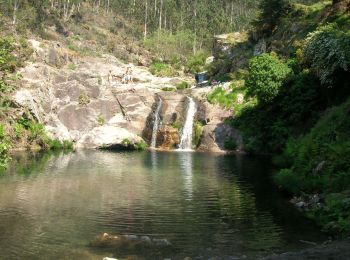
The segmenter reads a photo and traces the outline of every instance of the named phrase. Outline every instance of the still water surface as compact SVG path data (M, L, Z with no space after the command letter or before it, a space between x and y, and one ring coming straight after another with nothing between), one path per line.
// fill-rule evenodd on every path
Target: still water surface
M267 158L249 158L242 156L222 156L206 153L178 152L153 152L131 153L96 151L78 151L70 154L20 154L16 155L9 170L0 177L0 259L101 259L106 256L122 259L183 259L188 256L194 259L229 259L233 257L253 259L276 252L299 249L307 246L299 240L318 241L324 239L314 226L304 218L275 190L268 177L271 170ZM100 234L106 233L116 235L146 235L150 238L167 239L172 245L170 249L151 248L146 251L130 248L126 249L100 248L92 247L90 243Z

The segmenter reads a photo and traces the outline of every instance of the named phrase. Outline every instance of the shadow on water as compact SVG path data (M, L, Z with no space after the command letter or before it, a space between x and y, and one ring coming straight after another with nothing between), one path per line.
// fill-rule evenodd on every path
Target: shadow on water
M101 259L101 255L121 258L136 255L146 259L198 257L205 259L210 257L229 256L240 257L244 255L253 258L271 253L303 248L302 240L319 242L324 239L321 233L284 199L273 186L269 177L271 170L269 159L262 157L250 158L241 156L186 152L147 152L133 153L83 150L68 154L59 153L51 154L16 154L11 166L6 174L0 178L0 249L4 258L45 259L74 258ZM115 242L106 245L106 240L96 244L90 242L105 232L114 236L124 235L122 244ZM172 245L165 248L137 241L142 238L154 241L166 240Z

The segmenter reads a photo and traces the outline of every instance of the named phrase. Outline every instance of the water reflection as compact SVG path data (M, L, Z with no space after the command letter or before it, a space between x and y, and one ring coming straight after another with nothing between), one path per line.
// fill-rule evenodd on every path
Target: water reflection
M0 178L0 246L1 256L5 259L57 259L65 257L69 259L99 259L103 256L126 257L130 254L137 254L148 259L170 258L179 259L201 256L205 259L224 255L240 257L242 255L254 256L288 248L299 248L298 239L312 241L321 236L292 208L287 206L274 190L264 175L268 169L264 160L256 160L243 157L223 156L201 153L163 153L159 152L141 153L114 153L102 151L79 151L71 154L33 154L16 156L7 174ZM144 254L130 250L104 250L97 251L88 247L90 241L97 235L104 232L115 234L127 234L146 235L152 238L165 238L173 244L172 251L164 253L156 250ZM299 235L293 230L300 230Z
M192 184L193 177L193 173L192 169L193 165L193 153L191 152L180 152L178 153L179 157L179 164L184 180L184 185L186 200L192 200L193 190L193 182Z

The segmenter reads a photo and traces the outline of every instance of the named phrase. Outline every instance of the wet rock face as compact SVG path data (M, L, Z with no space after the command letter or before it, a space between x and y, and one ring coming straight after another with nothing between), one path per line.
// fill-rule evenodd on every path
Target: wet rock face
M160 112L160 121L161 121L156 140L156 147L161 149L170 150L176 148L180 141L180 135L179 131L185 119L186 107L185 103L186 95L175 92L161 92L156 94L155 100L162 99L162 106ZM155 118L155 112L157 107L157 103L155 102L152 107L152 112L147 119L146 126L143 132L143 136L146 141L150 143L152 135L153 126Z
M170 126L165 126L160 129L160 130L157 137L157 144L159 144L160 148L163 149L167 150L176 149L180 142L180 137L179 130L174 128Z

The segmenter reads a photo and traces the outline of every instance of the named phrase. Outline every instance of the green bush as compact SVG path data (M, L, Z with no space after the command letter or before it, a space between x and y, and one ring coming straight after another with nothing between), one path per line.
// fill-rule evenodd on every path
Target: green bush
M96 120L99 125L104 125L106 121L106 120L103 115L99 115Z
M190 87L190 84L188 82L184 81L176 85L176 89L181 90L186 89Z
M177 88L169 87L164 87L160 90L165 91L169 91L169 92L177 90L175 89Z
M287 64L282 61L275 56L271 54L262 54L262 55L252 58L249 63L249 75L246 81L246 86L248 89L248 95L253 96L257 96L258 100L265 103L269 102L278 95L281 87L291 73L292 71Z
M138 150L142 151L146 149L147 147L147 145L145 141L143 140L141 140L141 141L135 144L134 146L136 150Z
M194 147L198 147L200 144L201 138L203 134L203 124L201 122L197 121L195 121L193 127L193 136L192 143Z
M205 66L205 62L207 57L208 56L206 52L201 51L194 55L191 55L188 59L186 65L186 71L195 74L193 73L197 73L202 72Z
M16 122L13 127L14 133L16 138L19 139L21 138L25 130L24 126L21 124L17 122Z
M48 141L48 145L50 150L73 150L73 143L71 141L65 140L63 142L57 139L56 139Z
M1 124L0 125L0 171L6 168L10 158L8 154L11 145L6 135L5 126Z
M300 192L300 181L299 177L295 174L289 169L281 169L274 177L274 181L275 179L276 184L288 191L292 193L297 194Z
M150 66L150 68L149 69L152 74L161 77L169 77L174 76L176 75L176 71L168 64L164 62L158 61L154 61Z
M0 38L0 71L6 71L13 72L16 68L18 64L18 60L16 58L12 53L15 49L14 44L15 40L13 38L9 37L3 37L5 38Z
M35 141L35 140L39 141L39 139L45 139L47 138L44 126L42 124L35 122L30 122L28 130L29 130L29 140L31 141Z
M227 150L232 151L236 150L238 146L236 142L234 141L236 140L231 139L227 139L224 143L224 148Z
M79 104L85 106L89 104L90 103L90 99L89 95L85 92L82 92L79 96L78 100Z
M319 77L322 84L328 87L332 87L340 81L345 80L349 80L350 58L350 35L349 31L344 32L339 29L336 24L329 24L319 27L317 30L309 34L305 41L304 53L305 57L310 63L312 68Z

